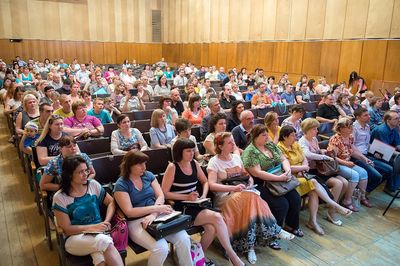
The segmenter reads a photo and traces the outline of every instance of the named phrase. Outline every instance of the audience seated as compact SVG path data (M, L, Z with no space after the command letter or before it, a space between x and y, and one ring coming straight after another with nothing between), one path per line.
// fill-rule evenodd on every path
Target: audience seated
M262 243L269 243L276 238L280 238L286 240L290 240L295 237L282 229L278 222L274 217L267 203L256 193L242 192L252 187L254 180L248 174L244 168L243 163L239 155L233 153L235 149L235 142L230 132L223 132L216 135L214 142L216 155L211 158L207 168L210 190L215 192L215 203L220 208L230 233L232 246L236 252L247 252L249 262L254 265L257 260L255 249L256 246ZM241 177L245 180L243 183L235 184L223 183L233 177Z
M167 123L166 121L166 117L165 112L161 109L157 109L153 111L151 118L151 125L150 132L151 144L151 148L161 148L170 147L172 139L176 136L174 130L173 126Z
M247 146L249 144L250 136L251 131L254 125L254 116L252 112L248 110L244 110L240 115L240 119L241 123L232 130L232 135L235 141L236 146L240 149L241 153Z
M139 130L135 128L131 128L130 125L131 121L127 115L122 114L116 119L118 129L113 131L111 135L111 141L110 146L111 153L115 155L124 154L131 150L147 150L148 148L147 144Z
M32 94L26 94L23 99L23 111L18 114L16 118L15 125L16 132L19 136L23 134L25 125L30 121L39 117L40 113L39 112L39 107L38 103L39 103L38 99Z
M390 110L395 111L399 114L400 114L400 93L397 93L394 97L394 103L390 108Z
M216 154L214 147L215 148L214 144L215 136L219 133L225 132L226 130L226 122L227 116L223 113L218 113L212 117L209 123L209 133L205 139L203 144L207 154L214 155Z
M201 243L204 253L210 245L214 238L217 237L228 256L234 265L243 265L243 263L232 248L229 237L228 229L221 214L212 210L193 207L186 207L181 201L193 201L207 198L209 187L208 180L198 162L193 160L196 143L189 139L185 138L179 138L175 143L173 147L173 153L174 163L169 164L165 172L162 183L162 189L166 199L174 201L173 208L192 216L193 225L198 226L203 226L204 232L201 239ZM199 181L202 186L202 194L197 193L197 185Z
M279 140L279 135L281 127L279 125L279 118L277 113L272 111L266 114L264 118L264 125L266 126L268 135L271 141L275 144L277 144Z
M370 117L370 121L369 123L371 130L383 123L383 112L380 110L382 106L383 100L379 97L374 97L369 100L369 105L368 112Z
M177 111L173 108L171 107L172 103L172 99L168 97L163 97L163 95L160 99L159 104L160 102L160 108L165 112L166 116L166 120L168 124L175 125L175 121L178 119L178 115Z
M110 222L115 211L115 206L113 198L107 193L97 181L88 179L89 171L89 166L85 160L80 156L73 156L65 159L62 167L61 188L54 196L53 204L53 208L57 223L68 237L65 244L65 248L68 253L78 256L91 255L94 266L105 262L109 265L115 265L122 266L123 264L120 254L114 246L111 236L103 233L98 233L95 237L92 235L84 234L85 231L100 232L104 232L111 229ZM100 214L100 204L104 204L108 207L106 216L103 220ZM81 215L83 209L86 215Z
M353 118L354 116L354 111L352 107L349 102L349 96L343 93L341 93L338 97L336 101L336 105L341 117L346 117Z
M317 214L319 202L319 199L323 200L334 212L336 211L345 216L349 216L352 212L347 209L342 207L337 203L331 199L325 190L318 182L315 178L309 179L305 179L310 169L307 158L305 157L301 147L296 140L296 130L290 126L283 126L280 131L279 142L277 146L279 147L283 154L289 161L291 169L291 173L295 175L300 184L296 189L300 196L308 195L308 207L310 211L309 222L305 225L319 235L324 235L325 233L317 221Z
M112 123L114 121L113 120L110 114L104 107L104 99L102 98L95 98L93 102L93 109L92 109L87 112L89 116L93 116L99 119L103 125L108 123Z
M232 94L232 89L229 85L225 85L224 89L221 95L220 101L220 105L222 109L227 110L231 109L232 107L233 102L237 101L236 100L236 99Z
M281 94L281 98L282 102L286 104L287 105L291 105L295 104L295 99L296 99L295 95L293 91L293 87L292 84L288 83L286 83L285 87L285 91Z
M178 89L172 89L171 92L170 97L172 100L171 107L176 110L176 111L178 114L178 116L181 116L184 111L184 106L182 101L180 97L180 94Z
M337 133L329 140L328 151L333 151L336 158L335 158L339 165L339 174L348 180L349 180L349 185L342 202L343 206L353 211L358 212L359 210L352 204L352 196L355 188L358 186L361 192L361 204L367 207L372 207L365 195L368 179L368 174L365 169L355 164L350 158L353 158L370 163L370 160L361 153L354 144L354 139L352 136L353 124L352 120L345 118L341 118L335 125L334 131Z
M167 83L167 79L165 75L162 74L158 79L157 78L158 84L155 86L154 91L154 95L157 96L164 96L166 97L170 95L171 88L169 84Z
M152 266L156 266L163 265L168 253L169 247L167 241L175 245L179 265L192 265L192 260L190 252L191 241L189 235L183 230L159 240L155 240L146 230L147 226L151 224L159 214L166 213L171 213L173 210L170 205L166 205L164 195L158 181L152 173L146 170L146 163L150 157L139 151L130 151L124 157L121 166L121 175L116 184L114 190L114 196L117 203L125 215L129 218L136 218L128 221L129 234L129 238L136 243L150 251L147 265Z
M99 119L93 116L87 115L87 107L85 103L86 102L78 101L72 104L72 110L75 116L69 117L64 119L64 125L65 125L64 129L66 133L75 137L85 138L92 137L98 137L102 135L104 131L104 128Z
M188 105L188 109L187 109L182 113L182 117L188 120L193 125L200 125L203 119L206 115L205 111L201 106L200 102L201 98L198 94L197 94L190 96Z
M308 85L305 81L304 83L301 83L299 87L299 91L296 94L296 102L299 104L306 103L311 101L311 96Z
M173 83L176 86L186 86L186 85L188 81L188 80L185 75L185 71L184 70L180 70L178 75L174 78Z
M141 81L136 81L135 84L137 91L137 95L131 95L131 91L133 92L134 90L127 90L124 97L121 98L120 104L120 108L122 112L130 112L134 111L145 110L145 104L144 106L143 95L144 97L148 96L147 92L144 90Z
M333 123L337 122L340 116L340 114L337 108L334 104L334 99L332 95L330 94L324 94L322 100L322 104L319 105L317 111L317 115L316 119L321 123L327 123L325 122Z
M209 132L209 127L212 117L219 113L223 111L220 104L219 100L216 98L211 98L208 103L208 106L210 113L204 117L202 121L200 130L202 138L204 139L208 134Z

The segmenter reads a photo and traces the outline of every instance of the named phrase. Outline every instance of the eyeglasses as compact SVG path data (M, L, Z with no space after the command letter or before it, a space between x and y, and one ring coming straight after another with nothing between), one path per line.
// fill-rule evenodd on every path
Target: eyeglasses
M89 175L90 171L90 169L83 169L85 170L81 170L78 172L81 176L85 176Z

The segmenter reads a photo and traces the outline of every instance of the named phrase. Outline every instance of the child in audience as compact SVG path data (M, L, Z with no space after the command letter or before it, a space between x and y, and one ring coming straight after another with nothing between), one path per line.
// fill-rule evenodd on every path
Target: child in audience
M24 153L31 155L32 153L32 147L39 136L38 131L38 125L31 121L30 121L25 125L24 134L21 141L22 145L23 143L23 147L22 149Z

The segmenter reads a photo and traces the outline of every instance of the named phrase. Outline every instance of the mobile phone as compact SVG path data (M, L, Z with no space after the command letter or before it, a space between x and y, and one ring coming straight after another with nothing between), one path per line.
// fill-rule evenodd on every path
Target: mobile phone
M129 89L129 92L131 96L137 96L138 92L138 90L136 89Z

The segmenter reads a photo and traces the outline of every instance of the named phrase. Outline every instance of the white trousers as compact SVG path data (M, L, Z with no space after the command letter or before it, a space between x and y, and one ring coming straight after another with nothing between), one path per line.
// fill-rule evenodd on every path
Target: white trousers
M77 235L73 235L67 238L65 245L65 248L67 252L73 255L80 256L91 255L94 265L97 265L102 262L105 261L103 253L109 246L109 245L114 243L110 236L104 234L90 235L79 234Z
M190 250L191 246L191 241L189 236L186 231L183 230L177 233L168 236L163 239L157 241L143 228L141 223L144 218L141 218L136 220L128 222L129 234L130 239L141 246L147 249L151 253L148 260L148 266L158 266L163 265L165 260L168 255L169 248L167 241L175 245L175 249L177 253L179 264L181 266L191 266L192 262Z

